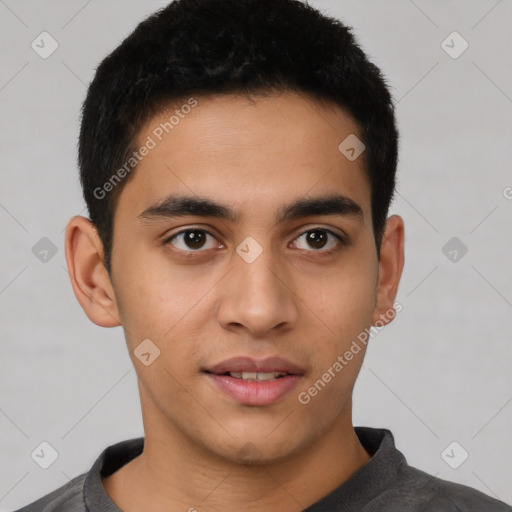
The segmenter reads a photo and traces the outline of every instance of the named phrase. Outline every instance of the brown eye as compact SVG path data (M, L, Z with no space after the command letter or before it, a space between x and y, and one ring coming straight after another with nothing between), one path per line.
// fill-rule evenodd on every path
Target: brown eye
M320 252L328 252L336 247L336 245L343 244L343 240L341 236L327 229L319 228L311 229L301 234L296 240L304 239L305 243L301 247L296 241L296 245L301 249L312 250Z
M307 233L306 240L309 245L315 249L320 249L324 247L328 241L328 237L326 233L322 231L311 231Z
M184 235L183 240L186 246L192 249L200 249L204 245L206 237L204 233L199 231L187 231Z
M217 245L214 243L209 247L207 246L208 238L215 240L213 236L205 230L197 229L187 229L175 234L166 240L163 244L171 244L179 250L186 252L200 252L201 249L206 249L213 248Z

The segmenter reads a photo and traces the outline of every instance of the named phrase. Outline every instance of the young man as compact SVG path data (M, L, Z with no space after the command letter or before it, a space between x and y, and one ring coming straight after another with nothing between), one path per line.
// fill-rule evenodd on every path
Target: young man
M84 102L79 151L81 181L91 220L73 216L66 230L66 257L74 293L91 322L104 327L122 326L138 379L145 435L106 448L89 471L22 510L52 512L287 511L512 511L511 507L470 488L435 478L408 465L388 430L353 426L351 394L368 344L362 332L393 320L403 263L404 226L400 216L386 217L394 193L398 139L391 98L380 71L366 59L347 27L296 0L178 0L146 20L100 65Z

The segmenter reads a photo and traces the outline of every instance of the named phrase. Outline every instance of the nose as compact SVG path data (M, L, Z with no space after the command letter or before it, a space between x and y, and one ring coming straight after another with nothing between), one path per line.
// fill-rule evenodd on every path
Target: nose
M245 329L252 337L262 337L271 335L278 330L287 330L294 326L298 318L297 296L293 289L293 284L268 251L264 251L255 261L248 263L234 254L234 268L227 274L217 312L219 324L226 330Z

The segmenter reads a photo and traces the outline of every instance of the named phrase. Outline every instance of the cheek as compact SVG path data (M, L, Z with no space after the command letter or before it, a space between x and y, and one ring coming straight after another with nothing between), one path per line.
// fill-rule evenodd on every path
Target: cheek
M337 372L334 368L334 360L323 366L321 370L316 373L299 392L296 398L298 407L305 412L301 416L301 421L309 422L309 430L318 432L327 429L345 411L350 411L350 404L353 388L359 372L363 358L362 351Z
M302 294L304 305L303 309L309 313L311 321L317 322L324 332L342 340L355 335L371 324L376 301L377 268L363 262L356 262L353 264L341 265L338 269L331 271L323 276L305 277L300 286L306 292Z
M127 346L138 375L147 388L157 393L159 389L164 389L177 399L183 390L177 383L190 380L190 373L196 370L197 361L201 358L201 341L204 337L204 333L198 331L198 325L203 325L203 322L198 322L198 316L206 315L207 302L200 300L204 293L204 288L199 286L195 288L186 285L182 279L168 277L163 279L157 271L154 275L146 273L139 275L138 279L126 280L122 289L122 320ZM137 358L137 353L141 353L141 349L137 350L143 341L149 339L157 348L150 347L159 355L150 366L144 366Z
M321 395L318 400L314 400L318 405L329 399L339 403L353 386L363 361L366 345L361 342L360 335L371 326L375 306L376 294L375 287L378 269L369 258L365 259L360 254L345 260L346 265L340 265L339 269L314 280L307 278L302 282L302 289L308 290L308 296L304 302L306 306L301 308L304 313L303 322L303 331L312 339L304 341L307 346L314 347L311 362L313 383L320 379ZM328 382L324 389L321 384ZM343 358L340 364L339 357Z
M131 254L124 262L119 273L122 277L116 288L116 296L123 326L131 333L161 340L170 331L180 318L186 315L198 300L199 291L194 286L194 282L182 276L178 270L174 269L159 258L139 257L135 254Z

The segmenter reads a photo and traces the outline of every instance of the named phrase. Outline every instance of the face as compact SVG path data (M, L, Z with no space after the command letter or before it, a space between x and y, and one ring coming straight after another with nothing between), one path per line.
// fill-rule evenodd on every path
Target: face
M247 460L272 461L283 460L315 444L324 434L351 424L351 393L363 359L365 345L349 360L344 356L361 333L392 306L401 268L397 250L388 250L384 241L380 276L371 218L370 185L364 170L364 153L351 162L337 147L348 135L361 133L352 118L339 109L294 92L249 100L244 96L196 97L197 105L167 133L157 129L167 122L177 106L152 118L139 134L139 148L151 138L156 143L139 164L120 195L115 215L112 263L111 303L103 303L124 328L129 352L138 376L146 435L163 436L169 432L217 456L234 461ZM100 313L88 312L90 319L101 324Z

